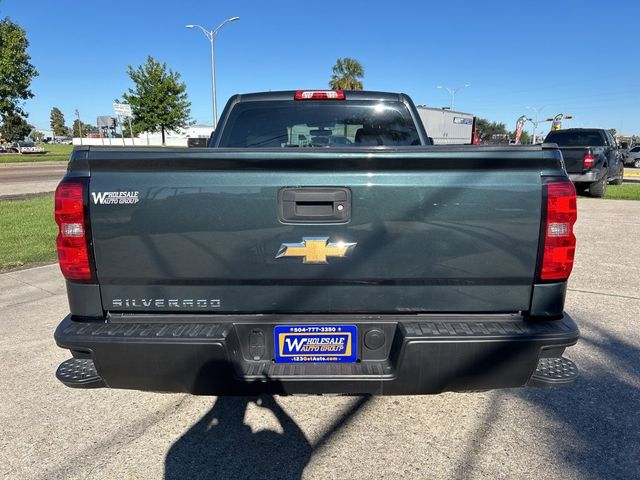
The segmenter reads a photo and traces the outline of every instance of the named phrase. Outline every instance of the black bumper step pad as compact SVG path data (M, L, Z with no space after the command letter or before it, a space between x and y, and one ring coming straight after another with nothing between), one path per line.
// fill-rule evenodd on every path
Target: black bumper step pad
M100 388L106 386L103 380L98 374L95 367L94 361L90 359L72 358L61 363L56 372L56 377L64 384L69 387L76 388Z
M541 358L536 369L529 382L529 385L538 386L561 386L575 381L579 374L579 370L573 361L563 357L558 357L554 358Z

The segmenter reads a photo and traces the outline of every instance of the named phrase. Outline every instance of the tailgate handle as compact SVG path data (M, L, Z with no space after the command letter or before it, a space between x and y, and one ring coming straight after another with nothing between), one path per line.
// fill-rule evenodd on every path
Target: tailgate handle
M317 187L308 187L296 188L288 187L280 190L278 198L278 206L280 220L285 223L345 223L349 221L351 216L351 192L349 188Z

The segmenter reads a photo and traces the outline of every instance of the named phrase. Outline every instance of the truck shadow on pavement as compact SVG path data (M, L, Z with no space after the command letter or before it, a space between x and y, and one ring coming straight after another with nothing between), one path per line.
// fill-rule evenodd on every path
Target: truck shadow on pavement
M524 401L535 408L534 418L512 419L512 428L524 435L536 435L541 443L543 455L541 461L549 463L548 475L553 476L558 467L567 475L569 470L576 478L593 479L618 479L639 478L640 452L640 371L640 348L583 318L574 317L583 330L579 341L593 351L588 361L584 354L576 355L569 349L565 356L577 360L582 375L569 386L558 389L527 388L493 392L480 425L472 434L457 465L455 478L465 478L469 471L473 471L491 448L492 436L506 405Z
M584 318L575 318L583 331L580 341L593 351L593 359L578 365L582 373L578 380L566 388L556 391L522 390L519 397L537 406L542 414L551 417L554 429L560 430L554 435L556 444L550 443L548 448L553 448L564 464L577 471L582 478L600 479L605 478L638 478L640 465L640 361L640 348ZM539 429L548 428L544 419ZM566 355L572 357L571 350Z
M182 479L293 479L302 478L302 474L314 450L326 442L329 437L343 426L368 400L367 396L359 397L345 413L337 419L318 441L312 445L294 420L285 412L272 395L263 395L256 397L245 397L223 396L218 397L212 409L171 446L165 460L165 480ZM272 430L263 430L253 433L249 425L243 422L247 408L251 403L269 410L276 418L282 429L282 433Z

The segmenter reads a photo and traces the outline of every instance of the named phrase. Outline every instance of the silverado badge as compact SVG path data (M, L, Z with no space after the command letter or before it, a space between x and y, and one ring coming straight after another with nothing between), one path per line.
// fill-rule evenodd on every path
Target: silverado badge
M276 258L291 257L302 257L304 264L327 264L327 257L345 257L354 249L357 244L356 242L351 243L341 242L329 242L329 237L303 237L302 243L283 243L277 253Z

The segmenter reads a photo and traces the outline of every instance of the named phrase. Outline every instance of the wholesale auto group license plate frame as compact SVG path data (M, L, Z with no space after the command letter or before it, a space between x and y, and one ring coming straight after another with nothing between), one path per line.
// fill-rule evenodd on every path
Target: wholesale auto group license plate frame
M274 327L274 342L275 362L282 363L352 363L357 361L357 325L324 325L279 325Z

